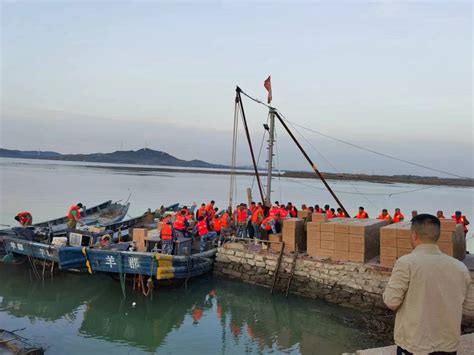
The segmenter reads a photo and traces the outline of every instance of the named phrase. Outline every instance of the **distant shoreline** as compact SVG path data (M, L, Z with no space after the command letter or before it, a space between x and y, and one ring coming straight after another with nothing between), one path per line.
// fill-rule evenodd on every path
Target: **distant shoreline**
M352 181L363 181L375 183L386 183L390 184L397 183L404 183L424 185L432 185L458 187L474 187L474 179L458 179L416 176L398 175L393 176L377 175L355 174L344 173L338 174L322 172L322 175L329 180ZM92 168L99 168L109 170L128 172L155 172L190 173L201 174L224 175L230 175L230 169L223 169L217 170L213 169L181 167L163 167L154 165L146 166L142 166L147 164L136 164L136 167L132 166L107 165L92 165L86 163L92 163L89 161L77 161L54 159L49 159L41 157L35 158L22 158L16 157L12 159L31 159L55 162L61 165L62 162L75 163L83 163L77 166ZM315 173L311 172L301 172L289 171L281 174L273 174L273 176L278 177L301 179L309 179L313 178L318 179ZM254 172L250 170L245 172L240 169L234 173L241 176L253 176ZM112 164L110 163L105 163L97 162L97 164ZM128 163L123 163L129 165L135 165Z

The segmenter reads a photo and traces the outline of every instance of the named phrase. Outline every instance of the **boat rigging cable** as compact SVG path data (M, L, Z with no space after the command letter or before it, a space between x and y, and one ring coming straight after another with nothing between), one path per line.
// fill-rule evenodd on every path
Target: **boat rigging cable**
M334 199L345 214L349 217L349 214L342 203L335 194L325 179L311 159L283 120L278 111L268 105L264 105L270 109L270 113L276 117L292 139L319 178L323 183ZM243 108L241 97L241 92L244 93L237 85L236 89L236 93L238 101L239 101L246 130L247 138L249 142L249 148L250 148L255 171L262 199L262 203L265 203L265 200L263 196L263 192L261 188L261 184L256 165L250 138ZM243 93L248 97L248 94ZM255 101L257 100L251 98Z
M277 111L281 118L290 124L294 125L311 132L336 141L370 153L378 155L383 157L401 162L428 170L463 179L471 180L471 178L430 167L425 165L399 158L367 148L332 136L323 133L306 127L295 123L290 121L278 110ZM274 109L274 108L257 99L254 98L241 90L240 92L247 97L255 102L265 106L270 109Z

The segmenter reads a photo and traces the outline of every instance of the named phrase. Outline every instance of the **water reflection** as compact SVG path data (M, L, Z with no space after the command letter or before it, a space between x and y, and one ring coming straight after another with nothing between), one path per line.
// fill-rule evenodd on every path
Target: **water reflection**
M71 334L65 337L67 344L80 354L89 348L96 352L133 353L142 352L151 353L158 352L178 354L198 351L206 354L279 352L313 354L335 354L380 345L380 342L370 339L361 327L361 313L317 301L290 296L287 300L281 295L270 296L269 290L205 277L190 284L187 292L184 288L155 290L152 300L129 288L126 300L122 298L119 283L106 276L66 274L59 275L52 281L30 282L27 265L17 267L0 265L0 321L8 318L18 320L28 329L21 335L28 336L28 332L41 338L46 343L53 344L58 334ZM61 348L52 347L49 353L61 353Z

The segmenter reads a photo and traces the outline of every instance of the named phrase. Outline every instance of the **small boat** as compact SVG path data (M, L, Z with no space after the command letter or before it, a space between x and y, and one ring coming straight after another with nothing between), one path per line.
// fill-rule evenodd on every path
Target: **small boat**
M44 355L44 349L40 347L36 347L28 343L26 339L18 335L13 332L2 329L0 329L0 354L5 355Z
M0 255L4 255L7 252L18 252L18 250L11 250L15 248L8 248L8 245L15 247L17 240L45 242L48 245L55 236L65 236L67 232L67 217L59 218L25 227L15 227L8 229L0 230ZM127 214L130 203L123 204L115 203L109 200L99 205L84 210L81 219L82 223L86 225L102 224L109 225L121 221ZM20 248L24 244L20 243ZM28 252L31 248L26 249Z
M90 243L106 234L127 240L129 228L141 226L165 212L174 211L178 208L179 204L177 203L162 209L164 210L153 213L147 212L141 216L124 221L117 222L106 224L99 229L104 230L99 233L95 233L84 230L76 230L69 233L67 239L71 239L71 235L75 235L81 237L79 245L73 246L70 245L62 246L51 244L51 238L57 235L52 235L46 236L47 240L46 243L21 238L17 235L14 236L6 235L3 238L6 253L16 256L20 255L30 257L34 259L56 263L61 270L76 269L85 269L85 259L82 253L82 236L85 236ZM62 259L58 258L61 251ZM41 234L40 238L45 236ZM128 211L128 203L126 206Z

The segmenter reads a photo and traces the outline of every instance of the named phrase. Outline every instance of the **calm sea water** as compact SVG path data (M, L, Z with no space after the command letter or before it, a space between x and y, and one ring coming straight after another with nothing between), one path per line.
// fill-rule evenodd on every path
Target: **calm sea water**
M184 354L192 353L215 354L270 353L339 354L343 352L383 345L366 332L363 313L318 301L291 296L287 299L280 295L270 296L269 290L205 277L190 283L188 289L158 289L151 299L133 292L129 286L126 299L122 297L119 283L106 276L64 273L44 282L31 281L27 265L16 266L0 264L0 328L22 329L19 334L48 347L48 354L134 354L149 353ZM55 162L0 159L0 223L11 224L16 213L21 210L29 210L37 221L64 215L69 205L76 202L83 202L89 206L108 199L125 200L130 194L130 215L135 216L148 209L176 202L189 204L214 199L220 207L227 205L229 176L183 173L166 173L121 169L111 170L101 165L90 167ZM431 213L443 208L448 215L460 208L469 216L473 215L473 189L437 187L408 193L426 186L403 184L378 184L358 182L330 182L349 211L353 213L359 205L364 205L371 215L377 214L382 207L392 209L399 206L407 215L412 209ZM303 203L334 204L320 182L313 180L274 179L274 199ZM246 187L252 184L252 177L238 177L238 201L246 199ZM364 198L353 193L368 194Z

